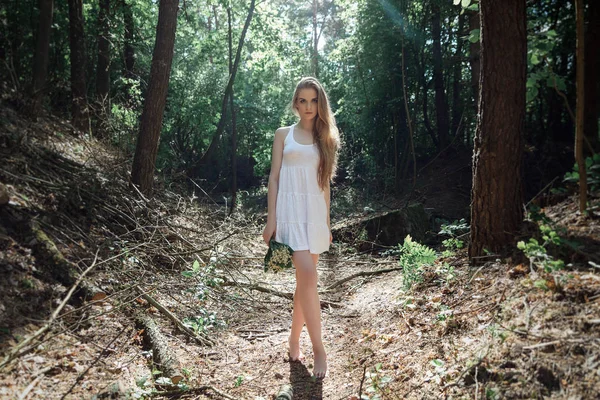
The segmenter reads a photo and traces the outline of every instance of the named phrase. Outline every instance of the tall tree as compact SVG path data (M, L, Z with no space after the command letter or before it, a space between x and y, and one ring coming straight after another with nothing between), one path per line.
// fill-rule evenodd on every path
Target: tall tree
M133 78L134 74L135 58L135 50L133 45L134 39L134 33L135 27L132 12L131 5L127 1L123 0L122 5L122 10L124 22L125 36L124 52L125 70L125 76L128 78Z
M146 194L151 194L153 185L153 176L167 95L175 40L178 6L179 0L161 0L159 6L159 12L155 43L152 60L149 85L140 124L140 128L132 168L132 183L139 185L142 192Z
M30 112L33 117L37 117L39 113L39 109L43 98L43 94L46 83L48 66L50 37L53 17L54 4L54 0L39 0L39 26L37 34L37 41L33 67L33 77L31 91L31 107Z
M109 90L110 82L109 65L110 67L110 43L109 39L110 29L109 21L110 5L110 0L100 0L100 8L98 18L98 49L96 83L96 95L99 100L103 101L107 98Z
M237 190L237 136L236 111L234 107L234 89L232 86L230 100L231 122L232 135L231 140L232 147L231 152L231 167L232 171L231 184L231 202L229 214L231 215L235 209ZM231 7L227 7L228 21L228 39L229 61L229 74L231 75L233 71L233 58L232 35L232 11Z
M481 69L479 114L477 124L474 152L470 242L469 255L471 259L482 255L484 250L497 251L514 242L514 235L521 225L523 200L522 171L523 136L525 112L527 39L526 32L526 9L525 0L480 0L481 22Z
M71 80L72 102L72 123L75 128L81 131L89 131L89 112L88 108L85 71L86 67L85 39L83 13L83 0L68 0L69 10L69 17L70 31L69 29L70 46Z
M221 108L221 113L216 132L215 133L208 148L198 163L197 167L205 166L212 158L216 151L224 129L226 120L227 104L232 92L235 79L240 62L242 49L246 34L251 22L255 7L255 0L251 0L251 2L247 17L238 43L235 60L233 66L225 92L223 96Z
M318 77L319 72L318 69L318 46L319 36L317 33L317 28L318 0L313 0L312 5L312 36L313 40L312 63L312 69L314 77Z
M436 115L439 150L443 150L448 144L449 118L448 104L444 85L443 66L443 62L441 46L441 25L440 6L436 2L432 2L432 28L433 50L433 68L435 95Z
M457 143L465 144L461 133L465 131L461 126L461 121L463 117L463 102L461 94L462 92L462 69L463 49L464 39L461 38L464 36L464 28L466 16L466 13L460 13L456 39L457 45L453 70L453 77L452 110L451 133L452 135L456 135L461 139Z
M585 78L585 58L584 19L583 0L575 0L576 20L576 35L577 39L576 58L576 120L576 131L575 158L578 166L579 176L579 210L582 214L586 210L587 202L587 180L586 165L584 155L584 124L585 100L584 98L585 92L584 88L586 83Z
M590 155L592 151L596 153L600 153L600 140L598 136L599 99L600 89L600 81L598 76L600 69L600 58L598 52L600 48L600 1L596 0L590 0L588 3L588 14L586 31L585 36L585 72L584 127L584 135L590 146L584 146L584 151L586 155Z

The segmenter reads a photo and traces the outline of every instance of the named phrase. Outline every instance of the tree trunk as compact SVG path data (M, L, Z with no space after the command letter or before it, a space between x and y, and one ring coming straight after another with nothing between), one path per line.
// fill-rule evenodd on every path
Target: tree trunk
M583 147L584 145L584 106L585 102L584 98L585 90L585 62L584 17L583 0L575 0L576 18L576 35L577 39L576 54L576 95L577 99L576 106L576 128L575 157L579 171L579 210L582 214L586 211L587 199L587 179L586 166Z
M440 8L438 4L432 3L432 28L433 50L433 70L435 94L436 114L439 150L443 150L448 144L449 118L448 105L444 85L442 52L441 47L441 33Z
M215 133L207 150L199 162L197 167L204 167L212 158L217 149L225 124L226 118L227 104L232 91L233 85L240 62L242 47L245 40L245 36L251 22L255 6L255 0L251 0L249 11L239 40L233 67L223 98L220 119Z
M139 185L142 192L150 195L152 191L153 176L167 95L173 54L177 21L178 0L160 0L156 39L151 66L150 80L140 124L140 129L132 169L132 183Z
M231 167L232 171L231 184L231 203L229 213L231 215L235 209L237 190L237 137L236 114L234 106L234 90L232 86L230 100L232 132L231 142L232 144L231 155ZM232 30L232 11L230 6L227 10L228 16L228 29L229 65L229 73L232 74L233 66Z
M98 40L98 50L96 84L96 93L98 100L104 102L108 96L110 81L109 69L110 63L110 44L109 40L110 28L109 24L110 6L110 0L100 0L100 6L98 20L98 29L99 33Z
M464 112L463 108L462 99L460 94L462 90L462 72L463 46L464 40L462 37L464 34L464 29L466 14L462 13L459 17L459 22L457 32L457 47L455 55L455 62L453 72L453 98L451 132L452 135L458 136L458 141L461 145L465 145L462 135L464 128L459 131L461 124L461 120Z
M600 1L596 0L589 0L588 7L587 30L585 34L585 75L584 132L585 137L591 146L584 146L584 154L587 156L591 155L590 147L596 153L600 153L600 141L598 135L598 127L599 105L598 99L600 88L598 76L598 71L600 71L600 65L598 53L598 49L600 49Z
M471 241L468 254L471 259L482 255L485 250L495 252L510 244L514 244L514 235L521 225L523 211L522 162L526 83L526 55L527 49L525 0L480 0L481 18L481 91L474 152L473 179L471 215Z
M40 14L39 21L39 27L37 35L37 41L33 67L33 78L31 90L31 106L30 113L35 119L38 115L40 106L42 102L44 89L46 83L48 67L50 38L53 15L53 8L54 4L53 0L39 0L39 10Z
M134 29L135 29L131 7L126 1L123 1L122 7L125 29L125 46L124 44L125 76L128 78L134 78L135 54L135 50L133 46L134 38Z
M313 42L313 51L312 64L313 76L318 79L318 43L317 24L318 0L313 0L312 28Z
M87 100L87 96L85 72L86 64L84 27L83 12L83 0L68 0L69 8L69 14L70 32L69 30L70 42L71 84L72 96L72 123L75 128L84 132L89 132L89 113Z

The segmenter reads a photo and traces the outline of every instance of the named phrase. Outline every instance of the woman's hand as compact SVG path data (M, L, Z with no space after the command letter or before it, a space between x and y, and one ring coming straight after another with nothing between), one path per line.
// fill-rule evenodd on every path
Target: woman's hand
M274 223L267 222L263 232L263 239L267 245L268 246L269 245L269 241L275 236L276 232L276 224Z
M330 232L330 244L331 244L333 239L331 231Z

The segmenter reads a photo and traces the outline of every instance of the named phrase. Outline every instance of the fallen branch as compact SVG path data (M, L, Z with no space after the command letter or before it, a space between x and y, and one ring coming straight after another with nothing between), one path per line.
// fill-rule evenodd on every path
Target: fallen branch
M171 350L166 339L155 322L151 317L144 315L136 316L136 321L143 329L144 341L148 347L152 349L152 355L155 366L161 372L163 377L170 378L173 383L177 384L184 378L181 372L181 365L175 354Z
M69 300L83 279L96 265L98 253L99 249L98 249L92 264L81 274L75 283L71 288L61 303L52 314L49 320L45 325L14 348L5 358L0 365L0 369L4 368L10 362L14 359L21 356L35 347L33 345L28 348L25 348L35 340L47 332Z
M272 295L290 300L294 300L293 299L294 294L289 292L281 292L268 288L256 284L244 283L240 282L232 281L227 278L223 276L218 277L224 281L220 284L223 286L231 286L243 288L250 290L254 290L260 292ZM320 300L321 306L341 307L341 305L337 303L331 302L324 300ZM321 295L324 292L320 292Z
M138 285L136 288L140 294L142 298L146 300L173 322L174 322L179 329L198 342L202 345L211 346L215 343L205 334L201 332L199 336L190 328L183 324L176 316L163 306L156 300L148 294L143 291Z
M363 276L371 276L378 275L390 272L398 271L402 270L402 267L397 267L395 268L383 269L372 271L365 271L359 272L337 281L327 287L327 290L331 290L355 278Z

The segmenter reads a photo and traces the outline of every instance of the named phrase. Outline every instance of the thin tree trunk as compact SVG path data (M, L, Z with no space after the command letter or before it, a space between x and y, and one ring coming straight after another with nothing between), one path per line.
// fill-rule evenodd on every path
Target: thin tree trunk
M480 0L482 30L481 28L481 91L474 151L473 178L469 256L472 260L482 255L485 249L492 252L501 250L507 245L515 245L515 234L522 223L523 207L522 168L523 138L525 111L527 38L526 33L526 9L525 0Z
M232 91L233 85L240 61L241 57L241 53L246 34L253 16L255 5L255 0L251 0L249 11L239 40L234 64L222 101L221 114L216 131L207 150L204 154L199 162L199 167L205 166L212 158L217 149L226 121L227 104Z
M595 153L600 153L600 141L598 136L599 94L600 89L598 75L600 68L600 62L598 52L600 48L600 0L589 0L588 7L587 30L585 34L585 75L584 134L591 147ZM584 146L584 153L587 157L592 154L588 146Z
M586 167L583 148L584 142L584 119L585 69L584 11L583 4L583 0L575 0L576 18L577 43L576 58L576 90L577 94L576 113L576 133L575 156L579 171L579 210L582 214L586 211L587 199L587 178Z
M124 0L123 2L122 9L124 21L125 35L124 53L125 69L125 76L130 79L134 77L135 55L135 50L133 45L134 39L134 31L135 27L132 12L131 6Z
M455 63L453 73L453 88L451 133L453 135L459 136L459 142L462 146L465 144L463 136L464 128L459 131L461 119L464 111L461 95L462 89L462 73L463 47L464 39L460 36L464 35L464 29L466 14L460 13L457 34L457 47L455 57Z
M153 177L159 141L167 95L174 47L177 22L177 15L179 0L160 0L156 39L152 61L149 86L140 123L140 129L132 169L132 183L139 185L142 192L146 194L151 194L152 190Z
M313 7L312 24L313 46L313 56L312 60L313 72L313 76L318 79L318 43L317 24L318 0L313 0Z
M54 4L53 0L39 0L40 15L39 20L39 28L37 34L37 38L36 51L34 56L33 73L33 78L31 90L31 106L30 113L35 119L39 114L39 109L42 103L44 88L46 84L48 68L50 38L53 15L53 8Z
M70 46L72 105L72 123L75 128L84 132L89 132L89 113L87 99L87 94L85 72L86 65L85 44L83 12L83 0L68 0L69 6L69 15L70 29L69 33L70 39Z
M449 120L448 104L445 92L443 70L443 62L441 46L441 32L440 9L439 5L434 2L432 5L432 28L433 50L433 72L435 93L436 115L438 138L438 150L445 149L448 144Z
M232 176L231 185L231 204L229 214L231 215L235 209L237 190L237 138L236 115L234 104L234 89L233 86L231 90L230 103L231 115L232 133L231 142L232 140L231 159ZM232 74L233 66L232 30L232 11L230 6L227 10L228 16L228 24L229 29L228 34L229 56L229 73Z
M98 29L99 33L98 40L98 50L96 82L96 92L97 98L101 101L105 101L108 95L110 84L109 65L110 67L110 43L109 39L110 29L109 23L110 7L110 0L100 0L99 4L100 6L98 20Z
M416 158L414 147L414 134L412 120L408 104L408 100L406 87L405 68L405 53L404 36L404 32L402 35L402 52L401 56L402 64L402 77L403 93L404 101L407 123L409 131L409 137L410 147L413 158L413 186L417 185L416 184L417 169Z

